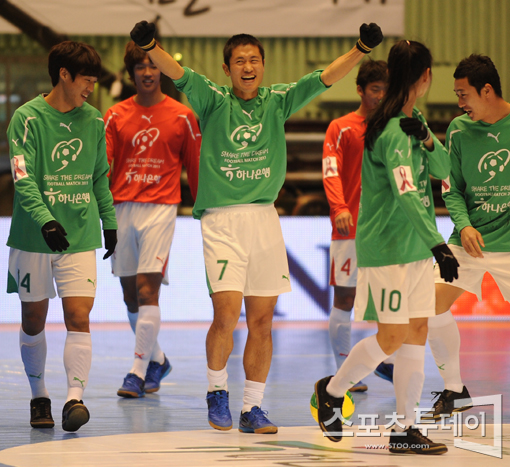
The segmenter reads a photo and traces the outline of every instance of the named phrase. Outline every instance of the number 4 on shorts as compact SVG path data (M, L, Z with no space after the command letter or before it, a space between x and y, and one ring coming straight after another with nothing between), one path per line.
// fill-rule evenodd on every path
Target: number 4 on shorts
M217 260L217 264L223 264L223 266L218 280L222 280L224 273L228 264L228 260Z

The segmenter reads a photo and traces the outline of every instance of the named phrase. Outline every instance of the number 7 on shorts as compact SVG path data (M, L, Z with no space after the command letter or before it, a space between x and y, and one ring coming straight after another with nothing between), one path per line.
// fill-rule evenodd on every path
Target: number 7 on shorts
M228 264L228 260L217 260L217 264L223 264L223 266L218 280L222 280L224 273Z

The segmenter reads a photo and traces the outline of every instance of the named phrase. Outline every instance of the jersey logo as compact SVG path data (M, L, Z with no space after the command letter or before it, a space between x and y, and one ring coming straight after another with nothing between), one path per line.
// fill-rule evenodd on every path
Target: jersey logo
M220 168L225 174L229 179L231 182L234 176L233 170L238 170L241 168L239 167L232 168L232 164L228 164L228 167L220 167Z
M402 195L405 193L413 191L417 191L417 190L413 183L413 177L411 167L407 166L400 166L393 169L394 178L400 195Z
M332 152L335 147L335 145L331 143L326 143L326 145L331 153L331 150Z
M403 158L404 157L403 154L403 150L401 150L395 149L395 154L396 152L399 156L399 158Z
M450 192L451 186L450 179L449 175L447 178L441 181L442 189L442 193L446 193Z
M11 140L17 148L18 144L17 143L19 139L13 140L15 139L11 139Z
M58 171L62 170L69 165L69 159L76 161L78 155L80 154L83 147L83 144L81 140L77 138L67 141L62 141L57 144L54 148L51 157L52 161L55 161L57 159L62 161L62 166L55 171Z
M251 115L253 111L253 110L249 112L249 113L244 110L242 110L243 113L247 115L250 119L251 120L252 120L252 116Z
M150 117L148 117L144 115L142 115L141 118L147 120L151 125L151 120L153 116L152 114Z
M489 132L487 135L487 137L491 137L494 138L499 144L499 139L500 131L497 135L493 135L493 134Z
M330 156L324 158L322 162L323 170L323 178L326 179L326 178L338 176L338 170L336 157Z
M236 144L238 144L241 146L236 150L244 150L250 143L254 143L257 139L262 130L262 124L260 123L251 127L247 125L242 125L238 127L232 132L231 137L231 141Z
M17 155L12 158L10 162L11 164L11 170L14 182L15 183L21 179L28 177L28 174L26 170L26 166L24 158L24 155Z
M480 160L478 165L478 169L481 174L488 173L489 178L483 182L485 183L493 179L496 175L498 171L502 173L510 160L510 151L507 149L502 149L496 152L491 151L482 156Z
M72 122L69 123L69 125L67 125L62 122L60 123L60 127L64 127L68 129L69 132L71 132L71 128L70 128L72 124Z
M139 150L135 155L139 155L145 151L149 148L153 146L154 142L159 138L160 132L157 128L152 128L148 130L142 130L135 134L132 141L132 146L136 149L138 146Z
M132 179L132 175L134 175L138 172L136 171L130 171L125 173L126 177L126 181L129 183L127 184L131 183Z
M51 202L52 206L55 204L55 195L57 195L61 193L61 191L54 192L52 187L51 189L50 187L50 191L44 191L44 194L48 196L49 198L47 199Z

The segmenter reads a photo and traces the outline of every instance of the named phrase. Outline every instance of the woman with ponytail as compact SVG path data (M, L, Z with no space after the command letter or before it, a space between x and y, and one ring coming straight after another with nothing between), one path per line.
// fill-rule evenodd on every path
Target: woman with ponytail
M449 175L450 164L447 152L437 138L429 131L426 121L415 105L417 99L424 96L430 86L432 58L429 50L419 42L401 40L391 48L388 58L388 89L378 108L368 117L362 168L362 193L356 240L356 248L359 268L355 306L356 321L368 320L378 322L378 332L355 345L336 375L323 378L316 383L315 390L318 406L319 423L326 436L333 441L341 441L342 424L337 409L342 407L344 394L354 382L364 378L395 351L394 383L397 405L398 420L393 427L389 445L390 453L443 454L448 450L444 444L433 442L412 425L416 423L415 407L419 406L424 378L424 361L428 317L435 315L435 299L432 255L436 258L442 277L450 283L457 277L458 263L437 230L429 174L441 180Z

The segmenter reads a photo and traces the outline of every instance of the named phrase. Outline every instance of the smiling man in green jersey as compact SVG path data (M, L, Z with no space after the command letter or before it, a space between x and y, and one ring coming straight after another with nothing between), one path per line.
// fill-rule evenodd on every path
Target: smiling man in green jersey
M452 285L444 283L436 272L436 316L429 319L429 343L437 365L444 380L445 388L439 396L429 417L438 420L444 415L466 410L471 406L470 394L461 379L459 358L460 346L459 330L450 309L457 298L466 290L481 298L481 286L485 272L489 272L497 283L505 300L510 301L510 271L508 267L510 256L509 212L510 208L510 104L503 99L499 75L491 59L486 56L473 54L460 62L454 73L454 91L458 98L458 105L466 114L454 119L447 130L446 143L451 159L451 170L449 178L443 181L443 197L455 227L449 241L449 246L460 264L458 280ZM460 399L458 407L454 407L455 401Z
M233 347L233 333L238 321L244 296L248 334L243 360L246 378L239 430L246 433L276 433L278 429L260 408L272 355L271 328L274 308L279 294L290 291L288 263L278 216L273 204L284 182L286 170L286 147L284 123L294 113L347 74L370 50L382 41L381 29L374 23L361 26L358 45L327 67L304 76L296 83L261 87L265 66L264 46L255 37L245 34L234 35L225 45L223 71L231 80L232 86L220 86L189 69L181 67L174 59L154 43L155 26L144 21L137 24L131 33L132 39L145 50L160 70L174 80L177 89L185 93L200 119L203 141L200 159L198 192L193 215L201 221L207 280L214 308L214 318L206 339L208 371L208 419L211 426L220 430L232 429L232 420L228 403L227 362Z
M89 413L82 400L91 364L92 347L89 326L89 314L93 305L96 287L96 249L101 247L101 219L107 251L104 260L114 252L117 224L107 177L109 167L107 162L104 123L100 112L85 101L93 91L101 70L101 58L90 45L66 40L50 50L48 67L53 87L50 93L40 95L17 109L7 130L15 191L13 217L7 245L11 247L9 259L8 293L18 293L21 301L22 321L20 333L21 355L31 388L31 425L35 428L52 428L54 424L51 412L51 403L44 379L46 352L45 325L50 297L55 298L54 280L62 303L67 334L64 349L64 365L66 370L68 391L62 415L62 426L65 431L76 431L89 420Z

